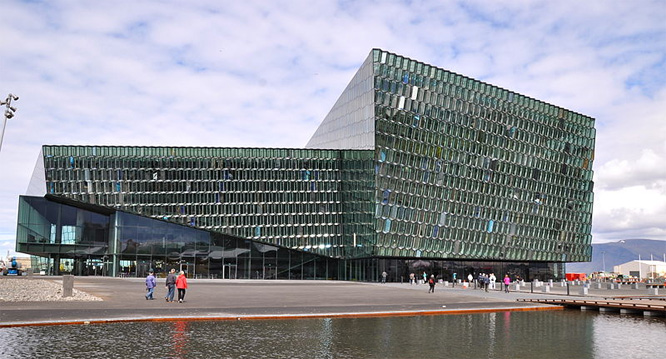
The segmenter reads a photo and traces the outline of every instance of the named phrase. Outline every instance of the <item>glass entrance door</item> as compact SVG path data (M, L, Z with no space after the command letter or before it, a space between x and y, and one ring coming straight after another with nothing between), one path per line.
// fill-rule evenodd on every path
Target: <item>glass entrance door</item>
M223 269L223 279L237 279L237 265L235 264L224 264Z

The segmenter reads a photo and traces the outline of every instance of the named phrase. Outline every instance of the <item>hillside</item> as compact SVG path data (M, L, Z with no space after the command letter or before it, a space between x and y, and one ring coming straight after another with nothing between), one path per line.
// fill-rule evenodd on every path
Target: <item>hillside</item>
M567 263L566 270L569 273L588 273L604 270L611 273L613 266L625 263L640 258L646 260L654 259L663 261L666 253L666 241L658 240L636 239L628 239L615 242L592 244L593 248L592 261L590 262Z

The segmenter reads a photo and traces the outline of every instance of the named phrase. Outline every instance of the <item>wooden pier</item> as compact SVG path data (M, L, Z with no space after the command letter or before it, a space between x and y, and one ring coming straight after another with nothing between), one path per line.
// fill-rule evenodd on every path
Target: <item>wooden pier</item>
M517 299L517 301L528 302L532 302L557 305L568 307L577 307L581 310L597 310L601 312L618 312L621 314L641 314L645 316L666 316L666 301L662 298L639 298L633 297L629 299L616 298L592 299Z

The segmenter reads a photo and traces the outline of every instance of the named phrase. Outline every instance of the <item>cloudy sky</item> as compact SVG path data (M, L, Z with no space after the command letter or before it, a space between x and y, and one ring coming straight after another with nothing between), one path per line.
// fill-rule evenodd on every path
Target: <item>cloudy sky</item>
M0 154L0 256L14 249L18 196L25 193L42 144L285 147L303 147L372 48L382 48L597 118L597 133L595 170L594 243L631 238L666 239L666 24L666 6L663 1L309 1L26 1L2 0L0 28L0 98L12 93L19 95L16 116L8 121Z

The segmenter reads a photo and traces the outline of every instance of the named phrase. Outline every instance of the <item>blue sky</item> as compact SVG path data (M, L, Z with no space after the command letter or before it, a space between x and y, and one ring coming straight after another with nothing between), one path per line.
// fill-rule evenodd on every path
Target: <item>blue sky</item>
M20 96L15 117L8 121L0 154L0 256L14 249L18 196L25 193L42 145L163 145L182 146L303 147L372 48L382 48L588 115L596 118L595 201L593 223L594 243L633 238L666 239L666 24L666 5L661 1L300 1L56 1L50 2L4 0L0 28L0 97L12 92Z

